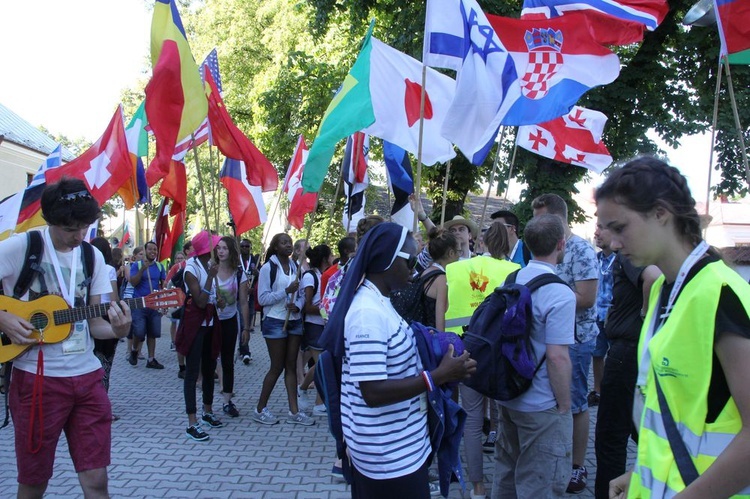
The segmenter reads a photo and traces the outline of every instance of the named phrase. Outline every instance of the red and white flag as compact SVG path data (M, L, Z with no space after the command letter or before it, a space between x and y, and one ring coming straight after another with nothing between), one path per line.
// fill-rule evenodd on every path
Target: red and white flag
M574 106L569 113L559 118L535 125L520 126L518 130L517 141L518 146L545 157L558 161L581 166L599 174L612 163L612 158L601 138L607 118L603 113L578 106Z
M122 109L119 105L107 128L98 141L76 159L62 166L46 170L45 177L47 184L55 183L65 175L83 180L89 190L100 206L112 197L125 182L132 178L134 172L126 137Z
M317 193L309 192L304 192L301 183L302 176L308 152L304 137L300 135L296 148L285 177L282 191L286 193L290 203L287 218L290 224L298 229L302 229L304 222L304 216L314 210L317 199Z

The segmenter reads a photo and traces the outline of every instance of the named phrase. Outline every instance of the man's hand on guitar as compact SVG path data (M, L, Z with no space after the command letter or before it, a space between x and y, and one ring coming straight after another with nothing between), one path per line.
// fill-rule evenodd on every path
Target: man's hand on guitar
M119 302L111 302L109 307L108 314L113 333L119 338L125 337L129 333L132 320L130 308L124 300Z
M34 326L29 322L9 312L4 311L0 311L0 329L10 340L14 344L25 345L37 343L37 340L29 337L31 334Z

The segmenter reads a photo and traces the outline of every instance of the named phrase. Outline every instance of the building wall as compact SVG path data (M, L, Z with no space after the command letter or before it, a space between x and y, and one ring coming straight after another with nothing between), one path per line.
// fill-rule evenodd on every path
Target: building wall
M5 140L0 143L0 172L2 172L2 182L0 182L0 199L3 199L22 190L27 186L28 180L28 175L34 175L44 160L46 156L27 148Z

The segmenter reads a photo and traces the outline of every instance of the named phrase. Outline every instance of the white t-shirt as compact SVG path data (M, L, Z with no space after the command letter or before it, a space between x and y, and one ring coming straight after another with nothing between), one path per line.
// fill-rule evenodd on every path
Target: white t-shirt
M115 268L110 265L106 265L109 280L111 285L114 281L116 289L117 277L117 272ZM101 303L107 303L111 302L111 288L110 292L101 295Z
M290 258L289 273L285 272L283 267L279 262L276 255L272 255L270 259L262 266L259 273L258 286L258 303L263 306L263 313L265 317L270 317L279 320L286 320L287 316L286 304L290 298L284 290L296 279L296 266ZM270 278L271 272L271 262L277 266L276 277L272 287ZM301 318L301 314L298 312L289 314L289 320L297 320Z
M392 379L404 379L418 376L422 369L412 330L393 308L389 299L383 296L371 282L365 280L358 290L346 315L344 331L345 351L342 368L341 406L343 431L354 465L363 475L375 479L390 479L413 473L424 463L431 450L427 425L427 407L426 394L393 404L380 407L369 407L364 400L359 386L359 382Z
M225 280L218 278L219 287L217 293L225 300L225 307L222 309L217 308L218 316L220 320L225 320L234 317L238 311L237 303L238 295L237 272L231 274L229 278ZM247 276L244 272L240 272L240 285L244 284L247 280Z
M314 291L312 299L312 305L315 306L320 307L321 299L320 291L321 273L317 268L312 268L311 272L307 272L301 277L299 289L300 301L300 310L304 307L306 300L306 288L314 288ZM305 314L305 322L311 323L311 324L324 325L325 322L322 316L318 314ZM315 277L310 273L314 271ZM315 286L317 281L317 287Z
M193 275L197 280L201 288L201 289L206 288L206 284L208 277L207 271L199 261L194 256L187 260L184 272L185 275L189 273ZM208 303L216 304L216 291L215 286L212 286L208 302ZM202 326L211 326L213 323L213 318L209 321L203 321ZM187 283L185 283L185 287L187 288Z
M93 354L94 341L88 330L88 323L83 321L77 327L73 324L73 333L69 339L63 342L32 347L13 361L14 367L30 373L36 373L39 349L43 348L44 362L44 375L52 377L69 377L82 375L101 369L101 363ZM27 250L28 237L25 233L16 235L0 243L0 276L5 290L12 290L21 272L23 258ZM56 252L66 289L74 256L77 260L75 280L75 307L85 306L87 289L84 283L84 274L82 252L80 247L68 252ZM102 253L94 248L94 270L90 287L91 296L111 294L111 285ZM62 295L55 270L46 245L40 265L44 271L44 280L49 294ZM37 298L42 288L39 279L35 278L28 293L21 299L25 300ZM43 235L49 230L45 228L41 231Z

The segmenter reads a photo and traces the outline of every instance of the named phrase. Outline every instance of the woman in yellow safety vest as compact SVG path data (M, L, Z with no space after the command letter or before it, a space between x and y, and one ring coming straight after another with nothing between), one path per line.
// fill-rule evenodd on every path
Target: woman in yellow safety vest
M610 482L610 498L704 498L750 497L750 318L750 285L724 263L702 238L699 218L685 178L678 170L655 158L641 157L613 172L596 193L599 223L612 233L612 249L629 258L635 266L657 265L664 274L652 287L639 344L639 370L634 407L634 417L639 427L638 453L635 470Z

